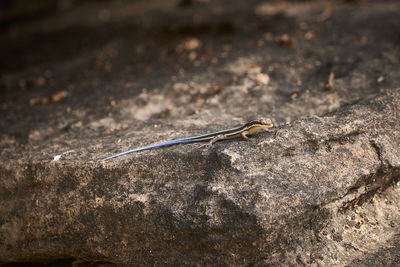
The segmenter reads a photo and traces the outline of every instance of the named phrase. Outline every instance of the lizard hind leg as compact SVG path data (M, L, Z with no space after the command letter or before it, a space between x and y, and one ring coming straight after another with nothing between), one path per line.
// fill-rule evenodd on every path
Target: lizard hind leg
M225 135L223 134L221 134L216 136L208 142L197 147L196 149L199 149L205 147L209 148L210 147L215 143L218 141L227 139Z
M209 148L210 147L215 143L218 141L227 139L225 135L223 134L221 134L216 136L208 142L198 147L198 149L200 148L207 147Z
M227 139L226 135L222 134L215 136L213 139L208 142L208 146L211 146L218 141Z

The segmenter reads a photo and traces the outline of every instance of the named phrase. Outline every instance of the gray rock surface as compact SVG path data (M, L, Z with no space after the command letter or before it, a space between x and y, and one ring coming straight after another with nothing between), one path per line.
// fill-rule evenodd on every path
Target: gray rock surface
M48 16L7 26L0 36L1 49L6 56L1 66L0 173L0 264L45 263L53 266L161 265L306 266L399 266L400 204L400 54L398 47L400 5L395 1L370 1L365 5L326 1L295 2L233 1L228 5L222 1L212 1L152 1L148 3L121 1L109 3L92 1L62 7L58 16ZM252 143L235 140L220 142L209 148L194 143L144 151L101 163L100 158L141 145L228 128L251 117L270 117L276 126L268 132L255 135ZM73 20L83 14L91 14L80 20ZM34 42L36 49L29 50Z

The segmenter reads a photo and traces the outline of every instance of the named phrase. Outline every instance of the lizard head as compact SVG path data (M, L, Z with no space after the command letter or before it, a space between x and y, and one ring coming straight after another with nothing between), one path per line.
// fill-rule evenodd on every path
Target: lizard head
M269 119L256 119L258 120L253 120L248 122L245 126L246 127L247 127L250 134L252 134L262 129L267 129L273 127L272 121Z

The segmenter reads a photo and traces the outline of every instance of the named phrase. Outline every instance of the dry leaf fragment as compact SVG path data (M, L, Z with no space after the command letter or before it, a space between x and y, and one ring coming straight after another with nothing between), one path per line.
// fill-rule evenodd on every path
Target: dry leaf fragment
M257 73L255 76L254 80L258 83L261 84L266 85L270 82L270 78L268 74L262 73Z

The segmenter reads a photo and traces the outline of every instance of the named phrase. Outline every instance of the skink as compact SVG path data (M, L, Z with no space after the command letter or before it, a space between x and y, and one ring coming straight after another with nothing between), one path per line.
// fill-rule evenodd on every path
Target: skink
M209 141L210 146L211 145L218 141L236 138L241 138L245 140L250 140L247 135L251 135L262 129L267 129L273 127L271 120L267 119L259 119L257 120L252 120L240 127L211 133L202 135L195 136L184 138L176 139L164 142L141 147L130 150L113 155L112 155L101 160L104 161L124 155L131 153L149 149L177 144L186 143L193 143L198 142Z

